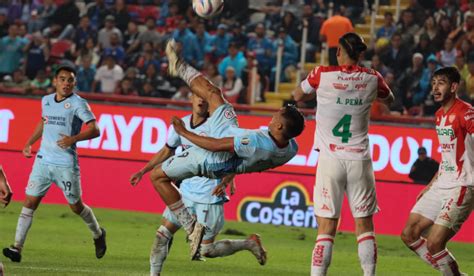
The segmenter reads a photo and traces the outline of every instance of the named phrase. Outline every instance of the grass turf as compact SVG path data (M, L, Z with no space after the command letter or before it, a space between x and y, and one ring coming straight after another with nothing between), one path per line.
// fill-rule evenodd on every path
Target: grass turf
M84 223L65 206L43 204L36 213L25 246L22 263L12 263L2 255L0 259L4 264L6 275L149 275L148 261L149 251L160 216L156 215L95 208L94 211L101 225L106 228L108 248L106 256L100 260L96 260L91 235ZM169 256L165 263L162 275L171 275L309 275L311 254L316 231L311 229L231 222L226 222L223 230L237 230L247 235L254 232L261 234L264 245L268 251L268 264L261 267L249 252L241 252L225 258L209 259L205 262L190 262L188 256L188 248L184 241L183 230L177 233ZM377 275L404 275L437 275L439 274L420 261L412 252L405 248L398 237L377 235L378 257ZM362 275L357 256L357 249L354 234L339 233L336 238L333 257L329 275ZM14 202L6 209L0 209L0 247L6 247L13 242L16 224L21 207L20 203ZM449 248L456 257L462 270L470 275L474 272L474 248L473 244L451 243ZM220 234L217 239L240 239L246 236Z

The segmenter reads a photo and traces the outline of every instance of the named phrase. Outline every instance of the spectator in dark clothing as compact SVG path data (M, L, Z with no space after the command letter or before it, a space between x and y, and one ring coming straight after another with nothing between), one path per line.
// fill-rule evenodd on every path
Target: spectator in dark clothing
M91 3L85 8L87 9L86 13L89 18L91 21L91 25L97 30L101 29L104 25L106 16L110 14L109 10L106 7L104 0L96 0L95 3Z
M65 0L62 5L57 8L51 17L51 24L53 25L44 32L49 36L54 35L61 32L58 38L59 39L71 38L73 34L74 30L74 26L77 26L79 19L79 15L80 11L73 0Z
M7 20L6 11L4 10L0 10L0 38L5 36L9 34L8 33L9 24Z
M284 28L286 32L295 42L300 43L302 38L302 25L292 12L287 11L284 15L281 23L280 28ZM277 30L279 29L278 27Z
M91 26L90 25L90 21L89 17L85 16L81 17L79 25L75 32L74 39L74 41L76 49L81 49L85 47L86 42L88 38L93 38L95 41L97 38L97 31Z
M111 13L115 18L117 23L116 26L123 33L127 30L128 24L130 21L130 16L127 10L124 0L117 0L115 4L115 6L112 10Z
M414 49L413 52L417 53L421 53L423 55L424 61L426 61L430 55L434 54L435 52L433 46L431 42L428 34L425 33L420 35L420 40L419 42Z
M321 47L319 38L319 34L322 23L324 19L315 15L314 17L311 5L305 5L303 8L303 17L308 23L308 34L306 48L306 55L308 62L315 62L316 52L320 50Z
M111 33L110 36L110 47L105 48L103 52L103 56L113 56L119 65L124 65L125 56L125 52L122 46L121 46L119 37L117 33Z
M248 41L248 36L247 38L246 34L242 33L242 27L240 23L236 22L237 23L233 24L231 34L231 42L235 43L240 49L240 50L244 50L246 46Z
M439 163L427 156L426 148L420 147L418 150L418 158L412 166L410 171L409 176L415 183L428 184L432 179L437 172L439 167Z
M35 33L32 40L25 48L26 55L25 72L27 77L32 80L36 77L38 71L46 69L46 64L49 58L49 54L50 50L47 40L42 37L40 33Z
M402 39L400 33L395 33L391 39L391 44L387 52L382 55L381 58L384 64L393 69L395 76L397 76L406 68L410 66L410 59L411 55L409 51L406 47L402 47L401 42Z

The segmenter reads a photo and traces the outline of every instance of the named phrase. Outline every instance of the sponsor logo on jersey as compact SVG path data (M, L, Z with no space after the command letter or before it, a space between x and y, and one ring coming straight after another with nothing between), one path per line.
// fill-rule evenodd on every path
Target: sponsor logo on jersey
M229 109L224 112L224 117L228 119L232 119L236 117L236 115L234 111L233 110L229 110Z
M306 188L297 182L285 181L275 188L270 198L250 197L243 198L239 205L237 211L237 216L239 221L245 221L253 223L257 223L315 228L317 224L314 216L313 205L310 201Z
M249 138L245 138L247 137L241 139L241 144L244 145L248 145L250 141Z
M450 151L455 149L455 144L453 143L442 143L444 144L440 144L442 152L450 152Z
M438 136L445 136L454 137L454 132L452 128L439 128L437 127L436 129Z
M360 76L356 76L358 77L353 76L341 77L343 76L338 76L337 78L338 80L347 81L361 81L364 79Z
M348 88L348 84L337 83L333 83L333 87L338 90L346 90Z
M368 84L366 83L359 83L355 85L355 89L358 90L364 90L366 89Z
M66 109L69 109L71 106L72 105L68 102L67 101L64 105L65 110Z

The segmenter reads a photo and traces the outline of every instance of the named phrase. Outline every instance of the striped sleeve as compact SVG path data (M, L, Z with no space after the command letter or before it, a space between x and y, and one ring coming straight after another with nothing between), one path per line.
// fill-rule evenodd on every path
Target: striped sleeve
M310 94L317 90L319 86L320 83L321 73L320 67L318 66L313 69L310 73L305 80L303 80L301 84L301 88L305 94Z

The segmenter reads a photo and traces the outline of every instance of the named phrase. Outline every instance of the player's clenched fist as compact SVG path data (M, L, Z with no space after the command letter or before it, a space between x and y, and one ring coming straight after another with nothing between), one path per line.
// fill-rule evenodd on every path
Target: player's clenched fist
M186 131L185 125L183 121L179 118L175 116L173 116L171 120L171 124L172 123L175 130L178 134L181 134Z

